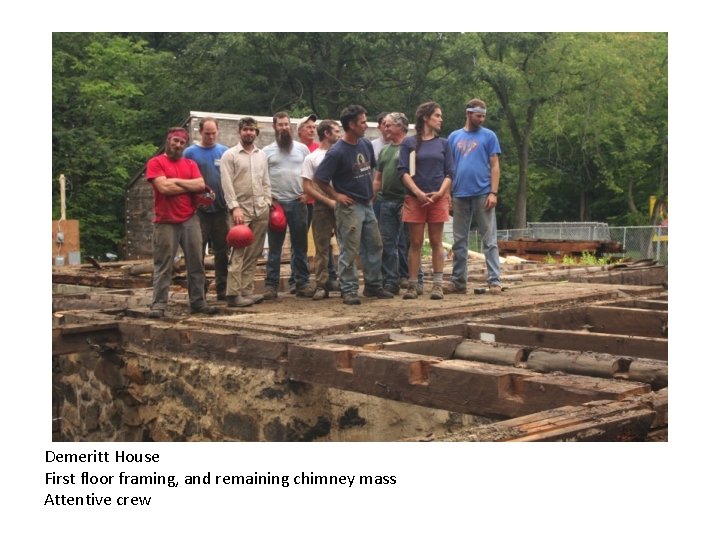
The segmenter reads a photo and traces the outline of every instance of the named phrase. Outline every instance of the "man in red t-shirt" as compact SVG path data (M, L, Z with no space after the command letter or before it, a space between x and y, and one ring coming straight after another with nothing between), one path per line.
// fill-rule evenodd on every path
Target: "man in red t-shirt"
M183 250L186 264L190 307L192 313L212 314L217 313L217 308L208 305L205 298L205 277L202 248L202 235L199 220L195 212L197 206L193 194L205 190L205 183L197 165L194 161L182 156L189 139L187 131L181 127L173 127L168 130L165 153L152 158L147 162L146 177L152 186L154 197L153 240L153 298L149 318L161 318L167 306L169 288L172 278L174 257L180 245Z

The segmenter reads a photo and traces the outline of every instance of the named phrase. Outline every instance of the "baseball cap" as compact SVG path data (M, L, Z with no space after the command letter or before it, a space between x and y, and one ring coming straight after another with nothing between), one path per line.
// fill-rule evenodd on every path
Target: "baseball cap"
M318 117L317 115L313 113L300 119L298 123L298 129L302 127L303 125L309 121L317 121Z

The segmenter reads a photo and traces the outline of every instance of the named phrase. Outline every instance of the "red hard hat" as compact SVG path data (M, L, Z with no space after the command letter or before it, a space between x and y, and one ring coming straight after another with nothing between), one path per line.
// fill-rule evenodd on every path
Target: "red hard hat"
M216 194L215 193L210 186L206 185L203 191L194 193L194 197L195 203L198 207L206 208L211 206L214 202L216 198Z
M250 246L253 241L253 231L246 225L240 224L232 227L229 231L226 238L227 244L234 248L242 248Z
M273 204L269 215L268 226L269 229L275 232L281 232L285 231L287 224L286 216L283 209L281 205L277 204Z

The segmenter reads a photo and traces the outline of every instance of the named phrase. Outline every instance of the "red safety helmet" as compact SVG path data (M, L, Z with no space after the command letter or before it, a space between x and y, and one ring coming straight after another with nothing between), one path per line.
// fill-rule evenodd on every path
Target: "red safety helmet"
M194 199L195 203L198 207L205 208L210 207L214 202L216 198L216 194L215 193L210 186L206 185L203 191L197 192L194 193Z
M272 204L268 222L268 228L272 231L277 232L281 232L285 231L287 224L287 220L282 206L278 204Z
M254 237L253 232L246 224L239 224L232 227L229 231L226 238L227 244L234 248L243 248L251 245Z

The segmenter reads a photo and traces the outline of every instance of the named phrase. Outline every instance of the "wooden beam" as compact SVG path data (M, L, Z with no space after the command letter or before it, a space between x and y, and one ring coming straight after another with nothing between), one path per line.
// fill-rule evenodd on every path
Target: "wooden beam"
M588 306L586 310L587 322L591 332L597 332L661 338L667 338L668 330L668 312L623 307L601 306Z
M117 323L102 323L89 325L81 324L75 324L57 327L52 330L53 341L52 350L52 355L60 355L76 353L93 350L100 346L116 346L120 341L120 336Z
M484 416L507 418L563 405L578 404L599 399L618 399L651 391L647 384L570 375L557 375L534 373L525 369L461 360L446 360L425 355L381 351L370 352L344 345L330 344L290 345L288 356L288 375L292 380L323 385L429 407Z
M476 323L468 323L468 337L472 339L480 339L481 334L487 334L493 336L495 342L535 347L542 347L583 351L589 350L617 355L625 355L664 360L668 359L668 339L597 333L582 331L575 331L532 328L494 324Z

